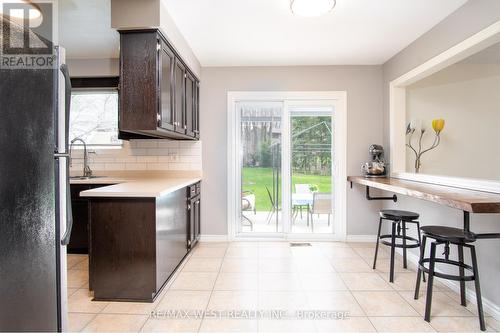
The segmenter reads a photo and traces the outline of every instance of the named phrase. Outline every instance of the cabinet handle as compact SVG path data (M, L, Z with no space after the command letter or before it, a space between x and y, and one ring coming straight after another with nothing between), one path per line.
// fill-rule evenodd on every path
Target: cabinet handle
M187 125L184 125L184 129L187 129Z
M191 205L189 204L188 203L187 209L190 210L191 209Z
M161 48L161 43L158 42L157 45L157 51L160 51L162 47Z

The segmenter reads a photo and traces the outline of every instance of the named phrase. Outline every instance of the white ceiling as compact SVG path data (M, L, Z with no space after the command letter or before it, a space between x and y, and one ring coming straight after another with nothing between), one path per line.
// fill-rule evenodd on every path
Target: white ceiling
M324 65L353 64L382 64L465 3L468 0L337 0L337 6L332 12L321 17L311 18L300 17L292 14L289 8L289 0L163 0L171 16L203 66Z
M119 35L117 31L111 28L111 4L110 0L59 0L58 6L59 28L59 44L65 47L67 58L93 58L97 59L118 58L119 52Z

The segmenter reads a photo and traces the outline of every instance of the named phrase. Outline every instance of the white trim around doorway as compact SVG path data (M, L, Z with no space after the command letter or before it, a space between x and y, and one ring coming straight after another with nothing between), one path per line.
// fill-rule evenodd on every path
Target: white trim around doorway
M347 160L347 91L278 91L274 92L268 91L229 91L227 95L227 171L227 210L228 240L243 240L242 236L238 235L235 226L235 219L238 215L238 202L240 195L237 190L239 157L238 144L239 140L236 107L237 101L282 101L286 103L309 101L316 103L320 101L332 101L335 107L334 120L334 142L339 144L334 144L334 151L335 161L333 167L334 176L336 184L335 191L335 207L334 234L300 234L282 233L282 237L274 235L256 234L245 236L244 239L261 240L325 240L346 241L346 218Z

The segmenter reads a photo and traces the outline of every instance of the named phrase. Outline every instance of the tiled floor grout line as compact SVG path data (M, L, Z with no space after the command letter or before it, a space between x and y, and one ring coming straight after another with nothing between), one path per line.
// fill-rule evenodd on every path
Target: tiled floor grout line
M347 285L347 284L340 274L339 275L340 277L346 286L351 296L359 307L375 331L378 332L377 328L375 326L371 320L368 316L366 312L361 305L358 300L355 296L352 291ZM352 248L351 246L348 248Z
M203 317L200 321L197 328L196 332L199 333L204 322L206 313L208 310L209 305L213 295L217 281L221 272L226 256L228 250L231 243L228 243L225 249L224 254L222 257L222 261L217 272L217 275L215 279L206 305L204 310Z

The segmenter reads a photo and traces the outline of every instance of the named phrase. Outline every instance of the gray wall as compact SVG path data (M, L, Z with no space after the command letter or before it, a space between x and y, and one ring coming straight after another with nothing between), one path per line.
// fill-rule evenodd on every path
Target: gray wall
M422 36L397 55L391 59L383 66L384 85L384 142L388 147L389 137L389 82L483 29L500 19L500 0L471 0L427 33ZM480 270L480 275L483 292L483 297L500 306L500 291L498 285L500 270L500 240L480 240L476 245ZM389 207L395 206L401 209L407 209L421 213L421 221L422 225L437 224L458 227L462 226L462 212L435 204L421 201L400 196L399 201L396 205L385 204ZM471 222L472 230L476 232L500 232L500 215L486 215L472 215Z
M69 68L70 74L73 77L89 77L98 76L96 77L105 76L119 76L119 59L66 59L67 64Z
M227 235L227 193L226 189L227 185L227 91L325 91L346 90L348 95L347 108L348 116L347 175L360 175L360 165L368 159L367 149L370 144L382 142L383 125L382 118L382 72L380 66L309 66L307 67L244 67L202 68L201 85L201 102L200 106L203 148L202 154L203 176L202 235ZM356 187L347 190L347 235L364 235L377 233L375 220L380 203L368 203L364 198L364 193L362 187Z

